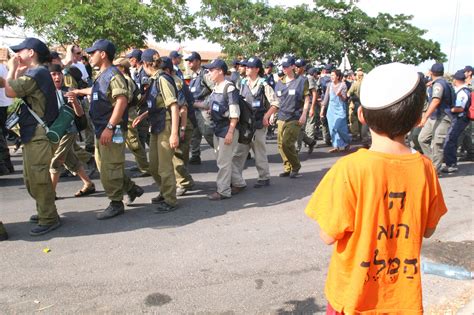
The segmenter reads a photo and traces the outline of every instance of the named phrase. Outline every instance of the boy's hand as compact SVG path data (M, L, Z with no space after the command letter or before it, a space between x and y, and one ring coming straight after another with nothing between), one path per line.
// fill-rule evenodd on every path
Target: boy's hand
M320 237L323 241L325 243L328 245L331 245L336 242L336 239L332 237L327 234L321 229L320 232Z

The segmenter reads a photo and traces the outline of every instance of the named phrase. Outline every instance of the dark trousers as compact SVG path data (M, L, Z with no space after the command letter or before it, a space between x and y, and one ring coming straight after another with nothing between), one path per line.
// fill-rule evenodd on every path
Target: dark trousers
M443 146L444 158L445 164L448 166L452 166L456 165L457 161L456 155L458 138L470 122L464 115L463 117L457 117L453 119L450 127L448 131L446 139Z

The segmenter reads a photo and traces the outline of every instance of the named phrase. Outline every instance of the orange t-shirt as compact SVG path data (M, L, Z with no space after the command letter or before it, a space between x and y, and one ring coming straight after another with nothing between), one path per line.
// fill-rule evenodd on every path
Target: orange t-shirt
M361 149L357 152L341 159L329 170L316 189L305 210L306 214L317 221L324 232L337 240L335 244L329 268L325 290L326 297L336 311L348 314L358 313L371 314L422 314L422 298L420 268L420 253L423 236L426 228L435 228L440 218L447 210L435 170L430 160L418 153L399 155L388 154Z

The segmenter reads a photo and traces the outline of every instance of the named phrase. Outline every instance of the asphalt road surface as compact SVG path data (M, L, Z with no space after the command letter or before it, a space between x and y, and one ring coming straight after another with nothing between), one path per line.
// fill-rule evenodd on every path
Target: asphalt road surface
M58 196L65 197L56 203L64 224L57 230L41 237L31 237L28 233L32 226L27 220L36 207L25 189L20 172L0 178L0 218L5 224L11 239L0 243L0 314L12 314L42 312L48 314L74 313L247 314L308 314L325 312L326 302L323 291L331 249L319 240L317 224L305 216L304 209L317 183L340 156L328 154L326 147L317 148L309 157L304 148L300 155L302 162L301 177L294 179L276 177L283 170L274 139L268 143L272 186L258 189L252 188L258 176L252 159L244 173L249 188L230 199L217 202L208 201L205 195L215 189L216 166L212 150L203 145L203 165L190 167L196 183L195 190L180 198L178 211L167 214L155 214L149 200L158 193L151 177L134 179L146 191L123 215L106 221L95 220L95 213L108 205L97 174L93 178L99 193L88 197L74 198L73 194L81 187L80 181L73 178L62 179L58 186ZM449 210L434 236L425 243L426 259L451 263L472 267L473 242L473 163L462 163L460 173L440 178ZM425 274L423 280L425 311L432 314L454 312L474 299L472 281L453 280ZM21 170L21 151L12 157L17 170ZM127 153L127 166L131 166L133 157Z

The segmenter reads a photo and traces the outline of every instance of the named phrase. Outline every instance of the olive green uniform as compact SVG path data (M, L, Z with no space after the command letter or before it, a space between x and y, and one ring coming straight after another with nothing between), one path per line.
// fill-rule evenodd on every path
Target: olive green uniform
M36 209L38 213L39 225L53 225L59 220L57 209L55 203L55 192L54 192L49 171L50 164L53 156L54 150L51 143L46 136L46 131L42 126L37 125L34 135L30 142L23 144L23 172L24 180L27 190L36 202ZM27 76L23 76L14 80L9 80L9 84L19 98L25 97L32 110L40 117L44 116L46 105L46 99L33 78Z
M150 139L149 164L150 168L149 169L155 181L160 188L160 193L164 200L169 205L174 206L177 204L176 191L176 180L173 163L174 151L170 146L169 140L171 133L171 119L170 110L166 110L166 121L164 130L157 134L152 133ZM177 96L173 86L163 77L159 76L161 72L160 70L150 78L159 83L160 92L156 98L156 106L169 108L171 105L177 103Z
M292 171L300 171L301 165L295 145L299 135L302 127L299 125L299 121L295 120L285 121L278 119L277 122L278 128L277 141L279 152L281 156L283 161L284 171L288 173ZM304 94L303 103L305 97L309 95L309 84L307 79L304 86L303 96ZM282 79L282 83L286 83L287 78L286 76ZM301 104L301 108L303 109L304 104Z
M175 149L173 159L173 163L175 174L177 187L189 189L194 185L194 181L188 170L189 153L190 149L190 143L193 133L193 126L188 116L184 132L184 137L180 139L179 146ZM178 91L182 91L183 82L177 75L173 75ZM183 104L177 104L180 106L187 106L187 102ZM182 132L180 129L180 133Z
M105 146L100 143L99 137L95 142L95 158L98 170L99 170L101 182L108 197L111 201L122 201L124 192L129 192L135 185L125 173L124 169L125 161L125 142L121 143L116 143L112 142ZM111 80L107 92L107 97L112 105L115 106L117 96L126 96L128 100L128 89L127 84L122 75L116 74ZM123 137L126 138L126 132L123 130Z
M128 106L128 129L126 139L125 138L127 148L133 153L139 169L141 173L148 173L149 165L145 149L142 145L140 141L138 132L137 128L132 127L133 120L137 117L137 110L136 106ZM135 84L133 81L133 79L128 76L124 75L128 85L128 95L129 103L133 97Z

